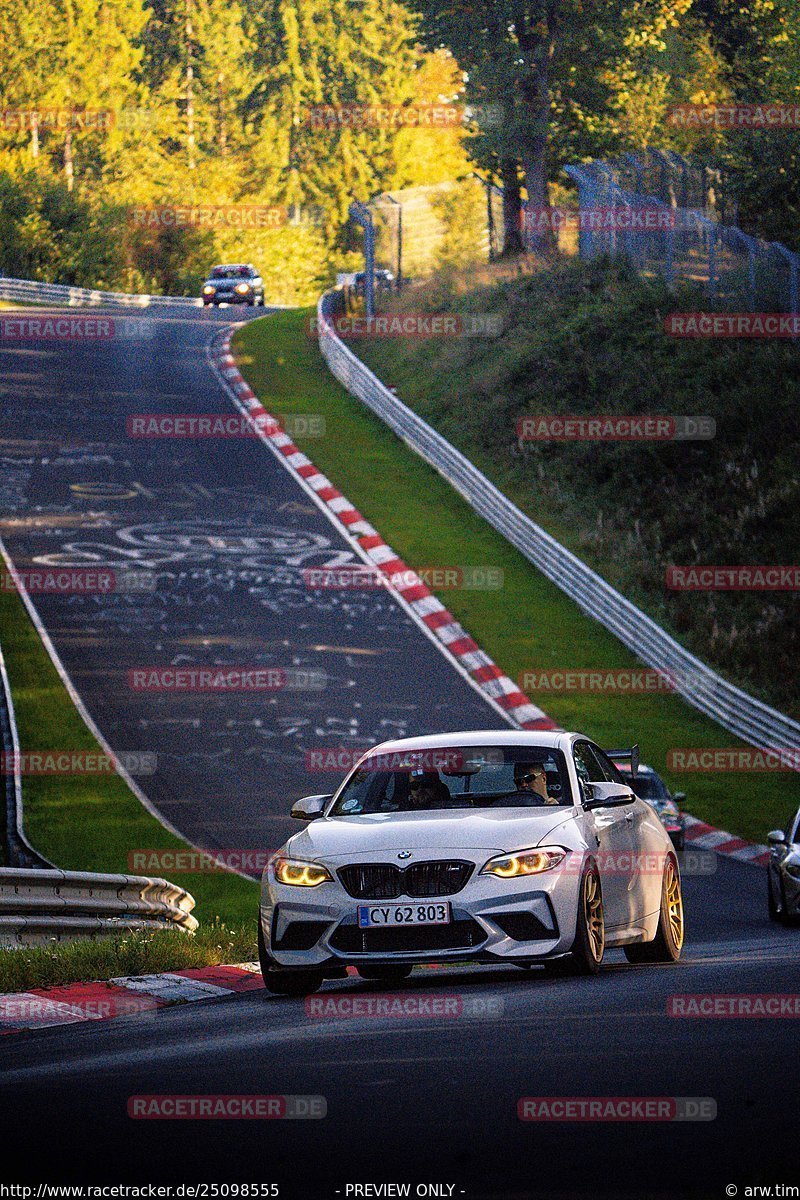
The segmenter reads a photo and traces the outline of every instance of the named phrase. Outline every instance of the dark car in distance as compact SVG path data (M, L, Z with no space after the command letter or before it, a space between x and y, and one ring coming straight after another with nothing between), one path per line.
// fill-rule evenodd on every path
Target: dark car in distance
M213 267L202 287L201 294L204 307L217 306L223 303L228 304L264 305L264 286L263 281L255 267L250 264L222 264Z

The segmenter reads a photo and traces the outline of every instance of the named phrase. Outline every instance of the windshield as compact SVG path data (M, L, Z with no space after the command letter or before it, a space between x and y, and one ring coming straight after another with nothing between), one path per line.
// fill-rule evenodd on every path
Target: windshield
M637 796L651 802L663 802L670 799L669 791L661 778L654 775L636 776L632 782L633 789Z
M391 755L377 753L352 775L330 810L330 815L349 816L364 814L460 809L567 806L572 803L564 756L559 750L535 747L458 747Z
M221 265L213 268L210 274L210 279L235 278L247 278L251 277L251 271L249 267L236 265L230 266Z

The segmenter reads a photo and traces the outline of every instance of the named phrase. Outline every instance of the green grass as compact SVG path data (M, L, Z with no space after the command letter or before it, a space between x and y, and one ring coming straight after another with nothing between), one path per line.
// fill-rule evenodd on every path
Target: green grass
M671 294L660 279L639 280L618 265L600 260L526 264L525 271L501 264L463 275L443 274L393 300L391 306L426 312L498 313L504 324L499 338L363 338L358 351L379 377L396 386L403 399L483 470L522 509L700 657L738 685L790 715L800 714L800 592L685 592L665 587L665 573L671 564L796 564L800 549L795 513L800 503L800 443L797 412L800 401L800 356L787 339L682 339L666 335L663 324L667 313L704 310L708 302L700 290L684 287ZM710 440L650 442L517 442L517 420L540 415L648 413L709 416L716 421L716 435Z
M24 830L35 849L63 869L135 874L128 861L129 852L138 849L185 849L185 844L168 832L149 814L119 776L111 774L91 776L23 777ZM57 750L96 751L99 747L76 710L17 594L0 591L0 636L11 684L22 750ZM219 918L232 928L242 928L255 935L258 885L228 872L200 873L166 872L171 881L188 890L197 901L194 913L202 926Z
M254 935L231 930L221 923L213 922L190 935L178 930L133 931L110 937L83 939L27 948L0 950L0 993L11 993L78 982L103 981L111 978L258 960Z
M284 312L249 324L236 333L233 344L240 366L267 409L274 414L318 414L326 419L325 437L296 437L296 442L411 566L490 565L504 571L503 591L446 590L440 597L484 649L514 679L527 670L637 667L641 665L602 627L582 615L580 610L469 508L459 495L333 379L313 340L304 332L308 312ZM584 730L605 746L641 743L643 759L662 771L670 748L742 745L674 695L601 696L552 693L535 699L564 728ZM796 802L783 775L667 775L674 789L687 791L691 813L747 838L763 841L767 830L785 823Z

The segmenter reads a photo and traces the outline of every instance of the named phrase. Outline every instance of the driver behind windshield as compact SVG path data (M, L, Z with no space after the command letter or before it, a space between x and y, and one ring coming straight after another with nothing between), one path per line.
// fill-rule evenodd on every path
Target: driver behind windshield
M560 803L557 798L549 795L547 787L547 775L542 762L519 762L514 764L514 781L517 791L530 797L529 803L535 805L556 805Z

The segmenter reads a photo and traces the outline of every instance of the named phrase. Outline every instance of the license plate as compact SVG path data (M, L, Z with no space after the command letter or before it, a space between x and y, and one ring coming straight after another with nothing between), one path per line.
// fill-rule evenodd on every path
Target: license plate
M451 922L450 903L416 903L414 904L402 904L366 905L358 907L358 924L360 928L392 927L410 925L432 925L447 924Z

